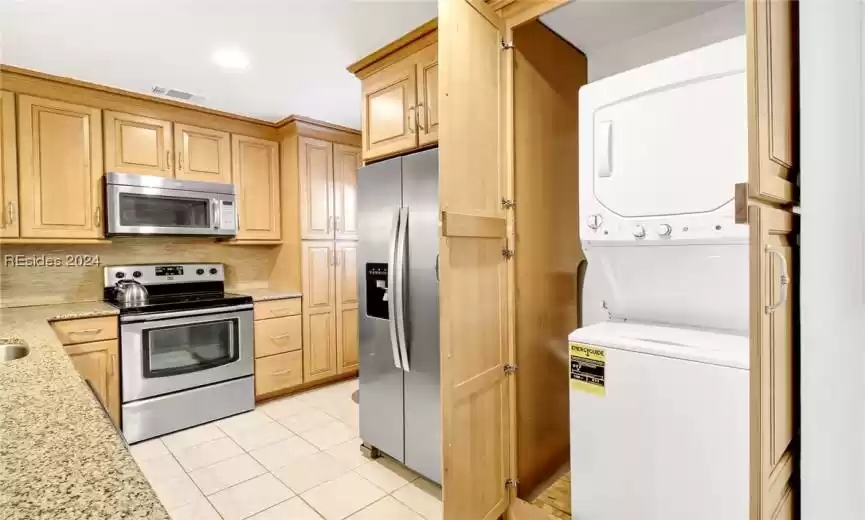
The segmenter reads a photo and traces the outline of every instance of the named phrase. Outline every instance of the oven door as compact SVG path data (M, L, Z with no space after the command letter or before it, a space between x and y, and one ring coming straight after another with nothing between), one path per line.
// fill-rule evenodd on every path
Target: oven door
M161 188L106 184L106 192L108 213L107 224L108 235L125 234L201 235L218 236L232 236L236 234L236 219L235 196L231 194L202 192Z
M252 375L254 359L251 303L239 306L127 316L121 316L122 401L126 403L146 398Z

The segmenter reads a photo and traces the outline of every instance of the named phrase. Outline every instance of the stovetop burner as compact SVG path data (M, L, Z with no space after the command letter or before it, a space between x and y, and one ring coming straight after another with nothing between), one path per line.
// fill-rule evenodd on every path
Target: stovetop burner
M161 265L114 266L105 268L104 289L104 301L118 308L122 315L216 308L252 303L252 297L224 292L224 268L222 264L181 264ZM148 297L144 303L124 303L117 297L116 284L118 280L133 280L144 286L148 293Z

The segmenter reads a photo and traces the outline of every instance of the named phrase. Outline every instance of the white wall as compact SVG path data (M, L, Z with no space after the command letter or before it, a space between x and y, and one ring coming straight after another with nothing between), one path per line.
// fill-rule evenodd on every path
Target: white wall
M801 303L802 519L807 520L859 520L865 518L865 347L865 185L862 178L865 165L865 80L865 42L865 5L859 0L804 0L800 2L801 114Z
M675 55L720 41L744 34L745 30L744 3L734 3L682 21L638 36L597 49L587 49L589 82Z

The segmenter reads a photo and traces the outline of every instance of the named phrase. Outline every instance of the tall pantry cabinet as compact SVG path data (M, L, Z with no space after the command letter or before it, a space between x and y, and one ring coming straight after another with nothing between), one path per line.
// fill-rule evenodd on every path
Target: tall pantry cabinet
M358 368L358 302L355 258L357 235L357 212L356 205L357 171L361 164L360 134L339 127L325 128L298 120L290 125L282 141L283 150L284 182L296 182L296 204L299 209L296 222L288 222L287 233L296 234L296 248L300 256L299 277L303 298L304 383L325 379L356 372Z

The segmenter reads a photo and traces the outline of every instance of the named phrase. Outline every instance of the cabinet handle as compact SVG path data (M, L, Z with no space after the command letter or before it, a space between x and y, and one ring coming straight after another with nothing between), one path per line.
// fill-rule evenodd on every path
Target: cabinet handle
M426 128L425 123L421 125L421 112L423 112L423 118L425 121L426 115L426 110L420 110L424 108L423 103L418 103L417 107L416 120L416 126L422 131L426 132Z
M332 231L333 225L333 217L331 216L329 216L327 222L327 231L325 232L329 233Z
M8 215L8 224L10 225L14 223L15 219L15 207L14 202L10 201L8 204L8 209L7 207Z
M408 127L409 133L414 134L415 132L412 126L412 120L416 118L415 110L415 106L414 105L410 105L408 111L409 109L408 120Z
M334 265L339 266L340 264L340 256L339 251L335 251L334 254Z
M290 369L284 369L286 370L276 371L271 373L271 375L282 375L291 373L293 371Z
M339 231L342 230L341 225L341 221L340 216L336 216L335 219L335 231Z
M171 151L167 149L166 154L166 170L171 170Z
M275 341L290 338L291 334L290 333L287 333L283 334L274 336L270 336L271 341Z
M73 330L69 332L70 335L79 334L97 334L103 330L102 328L90 328L92 329L87 329Z
M183 170L183 156L182 152L179 152L178 155L178 170Z
M782 271L780 275L780 280L779 287L781 295L777 303L770 304L765 306L764 310L766 314L771 314L787 301L788 295L789 280L787 260L782 251L767 245L764 250L771 255L776 256L780 261L782 267Z
M273 316L281 316L288 315L289 313L289 309L273 309L270 311Z
M108 373L109 377L114 375L114 368L117 361L117 357L116 354L111 354L110 357L109 368Z
M101 206L97 206L95 212L95 225L100 227L101 223Z

